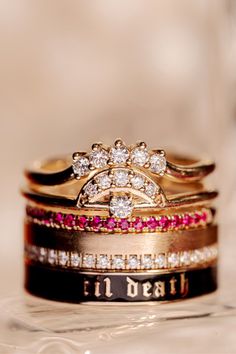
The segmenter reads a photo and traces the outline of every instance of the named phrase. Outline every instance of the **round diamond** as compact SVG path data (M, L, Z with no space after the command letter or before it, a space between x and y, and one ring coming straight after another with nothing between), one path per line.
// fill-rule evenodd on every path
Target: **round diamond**
M111 148L110 153L110 158L112 162L116 164L120 164L124 163L128 160L129 156L129 154L128 149L124 146L118 146L120 147L115 147Z
M115 216L119 218L124 218L128 217L131 213L133 208L131 199L126 196L115 196L111 198L110 205L110 212Z
M85 194L89 196L90 197L91 197L95 196L98 192L98 190L97 185L90 182L90 184L89 182L85 188Z
M86 254L83 259L83 263L86 268L93 268L94 266L95 261L93 255L89 254Z
M111 178L106 174L104 175L98 176L96 180L98 184L99 187L104 190L110 188L111 184Z
M158 254L154 261L156 268L164 268L166 264L166 259L164 254Z
M116 186L120 187L124 187L128 184L129 180L129 176L128 171L122 170L116 170L114 173L114 181Z
M57 255L56 251L51 249L51 250L48 251L48 263L50 263L52 265L56 263L57 259Z
M130 269L137 269L140 264L140 262L138 258L136 257L138 256L133 255L135 256L130 256L128 260L128 264Z
M153 197L155 194L157 190L156 186L152 183L148 183L145 187L145 191L146 193L149 197Z
M190 265L191 261L190 256L190 252L188 251L184 251L180 256L180 261L182 265Z
M106 166L108 161L109 156L107 151L101 148L95 149L97 150L92 151L89 158L90 158L91 165L96 168L102 168Z
M77 159L77 160L73 162L72 166L74 174L79 177L81 177L87 175L89 172L89 162L88 158L82 156Z
M58 254L58 261L60 265L65 266L67 264L68 260L68 256L66 252L64 251L59 251Z
M80 258L78 254L76 253L71 253L70 260L72 266L74 267L78 267L80 263Z
M116 257L115 255L112 261L113 268L118 269L124 269L124 264L125 266L124 260L121 255L117 255Z
M157 154L153 154L150 158L150 170L155 173L159 173L157 174L163 173L166 169L166 159L163 155L159 154L155 153Z
M142 262L142 264L143 268L147 269L151 269L153 264L153 262L151 256L152 255L144 255Z
M179 257L177 253L171 253L168 257L168 263L170 267L177 267L179 264Z
M109 267L110 264L109 259L107 256L108 255L100 255L97 261L97 267L100 268L104 269Z
M134 148L131 153L131 159L132 163L139 166L143 166L148 162L149 156L147 149L138 147L136 148Z
M133 187L133 188L137 189L141 189L144 185L144 178L142 176L138 175L134 175L131 179L131 183Z
M193 250L190 257L191 261L194 265L194 263L199 263L204 260L203 256L204 257L203 251L202 253L201 250Z
M26 250L27 254L29 258L29 259L34 260L38 260L39 255L38 252L39 251L37 246L32 245L32 246L27 247Z
M47 249L42 247L40 247L39 252L38 258L41 263L42 261L42 263L46 261L47 257Z

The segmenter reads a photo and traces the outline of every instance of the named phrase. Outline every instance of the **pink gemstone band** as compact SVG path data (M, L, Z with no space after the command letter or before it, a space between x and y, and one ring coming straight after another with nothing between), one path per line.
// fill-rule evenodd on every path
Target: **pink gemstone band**
M61 228L71 230L108 233L126 233L161 232L181 230L207 226L209 224L213 222L213 211L209 208L200 208L192 212L178 213L166 215L143 217L136 217L119 219L112 217L91 216L70 214L59 212L50 211L28 205L26 208L26 214L28 221L49 227L56 228Z

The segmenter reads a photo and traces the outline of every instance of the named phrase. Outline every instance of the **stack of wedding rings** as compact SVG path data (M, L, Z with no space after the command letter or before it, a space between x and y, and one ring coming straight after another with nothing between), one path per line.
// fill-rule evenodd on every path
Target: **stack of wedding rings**
M126 302L149 301L169 301L189 298L209 293L216 290L217 284L216 274L218 249L217 244L217 226L215 222L215 209L213 203L217 195L217 191L206 189L205 178L216 168L212 161L202 161L167 153L162 150L149 150L144 141L128 147L120 138L111 147L100 143L93 144L89 152L77 152L72 155L43 161L35 161L31 167L25 171L26 186L21 190L27 201L24 225L25 257L25 287L30 293L47 299L78 303L89 301L113 301Z

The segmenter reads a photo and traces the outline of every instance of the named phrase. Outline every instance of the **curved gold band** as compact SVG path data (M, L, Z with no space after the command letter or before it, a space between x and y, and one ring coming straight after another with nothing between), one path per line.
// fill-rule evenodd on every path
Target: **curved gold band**
M133 215L148 214L158 212L162 209L177 208L181 208L185 206L198 205L207 206L211 201L217 197L218 192L214 190L203 190L202 192L196 193L189 193L185 194L173 195L165 200L165 204L162 206L153 207L151 206L144 207L134 208ZM23 188L22 191L23 196L33 202L48 206L53 206L57 207L66 208L76 209L78 201L77 198L66 197L64 196L51 194L41 193L33 189L27 188ZM109 205L100 206L98 203L91 208L84 206L81 210L82 213L86 212L92 209L93 214L95 213L105 215L109 215Z
M71 164L72 160L70 156L53 158L42 161L36 161L25 171L25 175L29 181L37 184L52 185L64 183L74 178L73 170ZM179 182L194 182L199 181L210 173L215 170L215 163L209 160L204 161L194 158L182 156L171 153L167 155L167 160L165 176L172 180L176 180Z

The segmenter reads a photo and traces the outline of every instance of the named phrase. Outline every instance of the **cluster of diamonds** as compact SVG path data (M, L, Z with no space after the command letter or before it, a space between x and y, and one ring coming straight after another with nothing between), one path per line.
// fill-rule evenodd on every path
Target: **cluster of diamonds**
M88 198L92 198L102 192L111 188L132 188L141 192L142 192L154 200L159 191L159 187L150 180L143 175L130 170L126 168L115 168L110 171L103 172L99 174L92 180L88 182L85 186L83 190L83 195Z
M188 213L178 214L143 217L121 218L107 217L78 215L49 211L35 207L27 206L26 213L30 221L38 224L56 228L62 228L70 230L90 231L94 232L115 233L130 233L153 232L157 231L162 232L174 230L180 230L205 226L213 221L213 215L211 209L204 208Z
M88 175L92 170L97 169L120 165L124 166L128 166L132 165L149 169L152 172L158 175L163 176L165 172L166 168L166 161L165 154L163 150L152 151L148 151L147 146L144 142L138 143L133 147L127 147L122 140L116 140L113 147L106 147L101 144L93 144L91 153L87 153L89 154L77 152L73 154L73 161L72 166L74 174L77 179Z
M32 245L27 245L25 249L25 256L28 261L33 261L42 263L47 265L63 267L86 269L98 269L105 270L103 269L128 270L163 269L185 267L193 267L216 260L217 256L217 245L216 244L198 249L172 253L161 253L153 255L149 254L139 255L115 255L113 256L105 254L93 255L95 254L85 254L73 252L69 252L39 247Z

